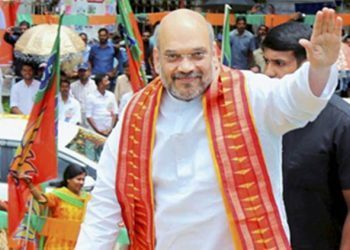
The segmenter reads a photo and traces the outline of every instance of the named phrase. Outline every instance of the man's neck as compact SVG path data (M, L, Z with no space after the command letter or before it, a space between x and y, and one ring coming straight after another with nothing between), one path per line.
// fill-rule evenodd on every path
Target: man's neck
M61 94L62 101L65 103L66 103L68 99L68 95L65 95Z
M82 85L86 85L89 79L89 78L85 79L80 79L80 81Z
M28 86L30 86L32 84L33 80L34 79L23 79L24 83Z
M104 48L108 46L106 45L109 43L99 43L100 47Z
M106 90L105 88L98 88L98 90L103 96L105 94Z
M241 36L244 34L245 30L241 31L237 30L238 35Z

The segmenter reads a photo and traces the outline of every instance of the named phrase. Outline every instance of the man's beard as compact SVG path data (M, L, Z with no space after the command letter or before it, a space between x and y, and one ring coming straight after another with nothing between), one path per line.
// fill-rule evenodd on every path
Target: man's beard
M198 97L203 94L209 85L210 85L211 81L205 81L202 79L203 75L204 74L196 72L193 72L189 73L178 73L174 74L171 78L171 83L169 84L165 81L163 77L161 76L163 83L164 81L165 86L171 95L177 99L184 101L190 101ZM193 89L190 92L182 91L177 88L175 82L177 80L185 79L187 78L196 78L200 80L200 84L196 85L194 84L196 83L190 83L189 82L188 87ZM182 93L182 92L186 92L187 93Z
M100 40L100 44L104 45L107 44L108 40Z

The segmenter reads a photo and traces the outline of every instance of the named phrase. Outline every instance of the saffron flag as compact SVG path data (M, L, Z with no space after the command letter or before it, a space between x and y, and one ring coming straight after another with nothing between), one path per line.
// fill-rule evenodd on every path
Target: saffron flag
M1 1L0 8L0 52L1 50L0 57L0 65L8 65L12 63L12 55L13 49L12 45L8 44L3 38L7 28L14 26L15 24L16 19L17 15L17 10L21 2L17 1Z
M57 36L49 59L37 94L34 103L21 143L18 148L11 164L10 171L8 178L9 216L9 233L12 235L15 231L26 211L26 204L30 193L26 184L23 180L16 177L20 174L26 174L32 176L32 183L36 185L57 177L57 113L56 109L58 90L58 85L60 81L59 48L61 20L57 35Z
M222 41L221 54L222 52L221 57L222 63L223 63L228 66L231 67L231 55L230 36L230 13L231 7L227 4L225 4L224 22L223 31Z
M124 37L125 42L129 60L130 76L130 80L132 87L134 93L141 89L145 86L147 81L143 66L143 44L142 39L140 34L135 16L132 10L130 5L129 0L118 0L118 9L120 16L119 20L120 24L120 29L121 33Z

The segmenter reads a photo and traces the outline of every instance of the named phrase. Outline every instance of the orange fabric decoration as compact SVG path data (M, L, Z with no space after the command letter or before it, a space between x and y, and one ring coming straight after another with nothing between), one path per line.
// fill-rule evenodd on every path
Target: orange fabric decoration
M224 20L224 14L220 13L207 13L205 16L208 22L215 26L223 26ZM232 14L230 14L230 25L234 25L235 23L235 16Z
M89 23L89 25L102 25L115 24L116 22L116 17L114 16L102 15L104 16L95 15L94 16L90 16L88 17Z
M291 18L291 16L289 15L278 15L270 14L265 16L265 25L271 28L286 22L290 20Z
M285 233L276 203L273 196L272 189L264 158L249 106L244 75L239 71L234 71L224 67L220 75L219 81L214 81L210 86L203 97L203 108L211 151L224 202L234 244L236 249L290 249L289 242ZM129 233L130 249L154 249L155 245L154 210L154 200L152 176L152 153L155 137L155 130L163 87L161 80L157 78L134 96L126 108L123 122L118 155L118 163L116 179L116 194L121 207L123 220Z

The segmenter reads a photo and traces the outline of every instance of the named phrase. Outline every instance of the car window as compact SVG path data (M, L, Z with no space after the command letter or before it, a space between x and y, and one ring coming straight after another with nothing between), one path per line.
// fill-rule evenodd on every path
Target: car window
M0 142L0 182L7 182L7 177L9 170L9 168L17 147L16 143L10 143ZM64 170L69 164L73 164L83 166L81 167L86 167L88 175L96 179L96 170L78 161L67 155L66 155L59 153L58 160L58 178L54 180L49 181L51 182L55 182L61 180L62 180Z
M16 149L16 147L0 146L0 181L3 182L7 182L7 177L9 169L10 164L15 153Z
M72 158L71 157L60 154L59 153L58 162L58 178L49 181L49 183L55 184L59 182L63 179L63 173L66 168L69 164L73 164L84 167L86 168L87 174L88 175L95 179L96 179L96 170L90 167L78 162Z
M105 138L101 136L95 134L90 131L86 130L80 128L78 132L74 138L66 145L66 149L67 148L81 155L82 155L95 162L98 162L100 155L102 151L105 140Z

